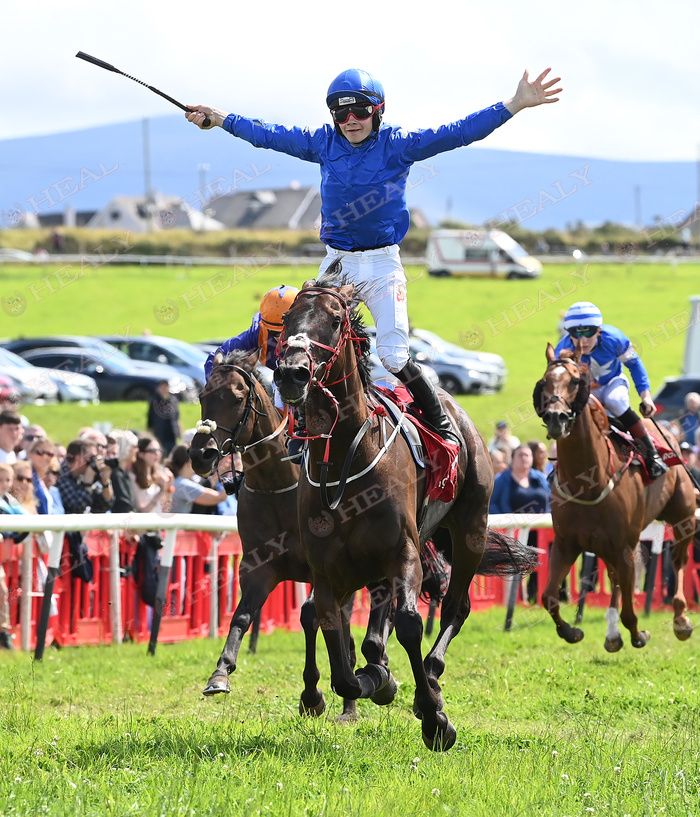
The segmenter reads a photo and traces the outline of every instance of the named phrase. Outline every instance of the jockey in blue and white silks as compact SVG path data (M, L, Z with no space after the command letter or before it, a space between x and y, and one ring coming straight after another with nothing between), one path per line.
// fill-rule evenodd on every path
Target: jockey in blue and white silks
M641 399L640 410L645 417L651 417L657 411L651 396L649 379L645 368L629 338L618 328L604 323L601 311L592 302L576 302L568 309L564 317L565 335L559 342L555 350L557 357L565 350L580 351L580 362L588 366L592 382L591 394L598 398L610 415L618 419L626 430L639 442L648 469L652 477L660 476L668 470L655 448L653 441L640 417L630 406L629 381L622 369L623 364L630 372L636 389Z
M350 68L334 78L325 98L333 123L314 129L276 125L200 105L192 105L186 118L202 129L208 117L208 127L218 126L255 146L279 151L321 166L321 238L328 251L320 269L321 274L341 255L344 280L359 286L361 295L371 313L377 328L377 351L385 367L408 386L428 422L444 437L454 437L433 386L409 355L406 279L397 247L409 228L409 213L405 197L408 173L413 164L484 138L522 109L557 101L556 79L545 81L549 68L530 83L525 71L513 98L436 129L408 131L382 123L386 99L381 83L365 71Z

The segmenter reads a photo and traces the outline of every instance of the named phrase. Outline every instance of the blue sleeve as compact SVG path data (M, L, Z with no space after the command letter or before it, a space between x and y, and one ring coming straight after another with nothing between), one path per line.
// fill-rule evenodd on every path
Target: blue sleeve
M258 320L256 314L250 327L238 335L227 340L213 352L209 354L204 367L205 377L208 381L212 371L214 358L216 354L221 353L225 356L232 351L238 350L251 352L258 348L259 328Z
M410 132L396 131L393 138L399 141L398 150L406 161L411 162L420 161L436 155L483 139L505 122L512 118L512 114L506 109L503 103L499 102L495 105L470 115L464 119L433 129L428 129Z
M510 470L508 469L497 476L494 483L494 487L489 506L489 513L493 514L510 513L510 508L506 507L508 494L508 481L510 478Z
M630 340L620 332L616 339L618 343L617 355L619 359L629 370L638 393L650 389L650 383L648 375L643 364Z
M308 128L287 128L280 125L268 124L256 119L251 119L233 114L229 114L224 121L223 128L231 134L244 140L256 147L270 149L287 154L306 161L320 163L322 150L328 135L324 127L311 132Z
M574 348L570 336L566 335L560 339L555 348L555 354L558 359L562 351L567 350L571 350Z

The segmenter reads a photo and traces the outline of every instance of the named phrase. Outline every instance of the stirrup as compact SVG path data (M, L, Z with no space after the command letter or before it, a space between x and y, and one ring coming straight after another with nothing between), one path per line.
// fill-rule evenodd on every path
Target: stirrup
M658 453L644 461L650 476L655 479L664 475L669 471L669 467L663 461Z

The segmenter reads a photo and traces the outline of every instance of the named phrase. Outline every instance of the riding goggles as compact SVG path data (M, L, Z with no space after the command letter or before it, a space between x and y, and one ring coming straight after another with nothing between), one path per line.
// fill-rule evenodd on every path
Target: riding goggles
M354 104L341 106L337 108L331 109L331 113L333 120L336 124L342 124L346 122L351 114L358 120L363 121L367 120L376 112L382 108L384 103L375 106L370 104Z
M576 326L568 329L567 331L570 337L575 338L591 338L595 336L599 330L599 327L595 326Z

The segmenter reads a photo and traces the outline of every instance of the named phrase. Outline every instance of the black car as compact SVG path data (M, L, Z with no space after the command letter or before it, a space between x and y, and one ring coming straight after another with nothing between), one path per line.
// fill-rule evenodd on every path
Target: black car
M670 420L677 419L685 413L685 396L691 392L700 392L700 377L696 376L681 376L683 377L666 378L661 388L654 399L657 409L656 419Z
M133 370L115 356L104 356L95 350L65 347L49 348L23 352L22 357L34 365L89 375L96 381L101 401L127 400L149 400L156 390L157 384L164 379L161 375ZM191 380L178 375L171 380L170 387L172 392L176 394L194 387Z

